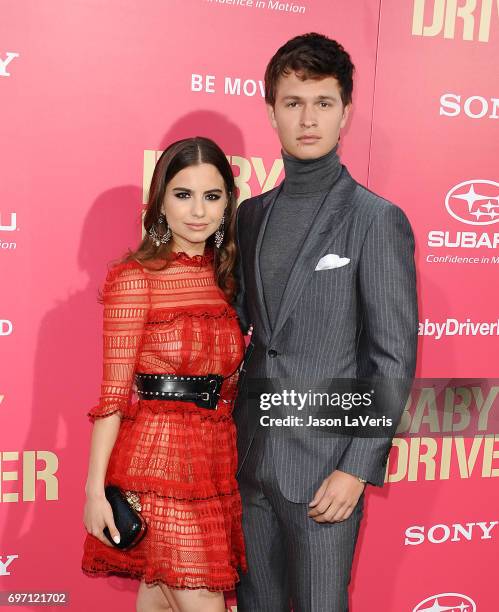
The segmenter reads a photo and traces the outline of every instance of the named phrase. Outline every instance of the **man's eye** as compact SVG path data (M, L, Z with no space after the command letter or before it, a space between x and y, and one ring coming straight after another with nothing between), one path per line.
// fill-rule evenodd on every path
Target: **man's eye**
M188 192L176 192L175 195L177 198L182 199L186 199L191 196L190 195Z
M326 102L320 102L321 109L322 108L326 108L330 106L330 103Z
M289 102L288 104L287 102L287 107L294 108L297 106L297 102Z
M211 194L207 194L206 197L209 201L216 201L220 199L222 197L218 194L213 193Z

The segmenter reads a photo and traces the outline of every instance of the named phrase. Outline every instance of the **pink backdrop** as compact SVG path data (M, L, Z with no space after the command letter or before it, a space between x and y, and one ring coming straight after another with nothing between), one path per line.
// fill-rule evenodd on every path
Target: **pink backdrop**
M0 308L0 348L2 356L0 387L0 591L67 591L74 611L132 609L137 582L116 578L91 580L81 574L82 516L90 427L84 415L98 395L101 364L101 309L96 300L108 263L138 242L141 204L156 154L174 139L200 134L215 138L230 157L243 197L271 188L278 182L281 168L279 142L267 122L260 86L267 60L289 36L317 30L342 41L357 66L353 114L341 141L341 156L356 179L403 207L416 233L421 329L418 376L443 378L439 385L452 392L452 377L490 378L485 398L471 392L470 410L477 412L485 400L497 411L498 326L470 326L498 322L497 275L499 236L499 177L497 173L499 99L497 70L499 7L495 1L407 0L296 0L290 3L193 0L108 0L104 3L93 0L4 0L0 5L0 83L1 109L0 258L2 289ZM411 439L399 434L388 466L387 487L369 490L352 580L352 611L416 611L439 604L487 612L497 609L495 590L489 579L497 557L499 436L484 438L485 431L448 441L425 422L414 426L415 411L428 411L424 391L413 393L407 418L418 436ZM456 325L468 322L470 333L452 334Z

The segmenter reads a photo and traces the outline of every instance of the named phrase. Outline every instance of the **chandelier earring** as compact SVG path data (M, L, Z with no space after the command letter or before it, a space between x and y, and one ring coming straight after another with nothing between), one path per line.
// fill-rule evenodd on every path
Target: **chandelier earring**
M214 240L215 245L218 250L221 246L223 241L225 228L225 216L223 216L219 227L215 233Z
M153 241L156 247L158 247L162 244L166 244L172 237L171 229L168 225L165 215L161 214L158 218L157 222L152 225L148 232L149 236ZM162 228L166 227L166 229Z

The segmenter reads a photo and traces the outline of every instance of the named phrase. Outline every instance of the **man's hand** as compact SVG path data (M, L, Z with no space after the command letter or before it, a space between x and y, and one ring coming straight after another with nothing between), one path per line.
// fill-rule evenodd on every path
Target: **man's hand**
M335 522L339 522L348 519L352 513L364 489L365 485L359 481L357 477L339 470L334 470L322 483L309 505L310 509L308 515L318 523Z

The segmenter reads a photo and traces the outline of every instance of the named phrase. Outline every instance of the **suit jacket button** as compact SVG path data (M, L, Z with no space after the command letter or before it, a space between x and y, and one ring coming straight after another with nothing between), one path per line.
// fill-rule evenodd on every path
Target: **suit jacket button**
M272 349L269 350L268 351L268 356L272 358L276 357L278 354L278 353L276 350Z

